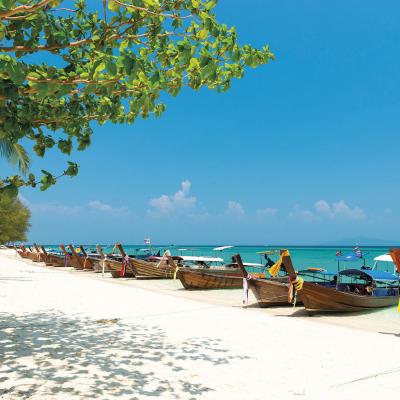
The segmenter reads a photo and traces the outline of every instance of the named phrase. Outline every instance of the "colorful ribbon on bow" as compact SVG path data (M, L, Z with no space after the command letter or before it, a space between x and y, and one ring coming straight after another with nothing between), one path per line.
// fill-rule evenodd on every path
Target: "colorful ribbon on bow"
M290 254L288 250L284 250L286 251L283 251L278 260L275 264L268 269L269 272L271 276L275 277L278 273L280 269L281 265L283 261L283 257L286 256L290 256Z
M120 277L124 277L126 272L126 266L128 265L129 261L129 257L127 254L124 258L123 256L122 263L120 273Z
M252 275L248 274L246 278L245 276L243 279L243 304L246 305L248 304L248 292L249 290L248 281L252 279L253 278Z

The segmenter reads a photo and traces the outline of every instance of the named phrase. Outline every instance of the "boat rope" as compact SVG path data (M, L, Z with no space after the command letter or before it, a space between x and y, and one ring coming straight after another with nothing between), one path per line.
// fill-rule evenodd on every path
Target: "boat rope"
M303 286L304 281L302 277L296 276L296 279L292 280L289 277L288 296L288 302L294 306L295 307L296 306L297 296L297 292L301 290Z
M400 372L400 367L396 367L392 369L380 372L366 376L358 378L353 380L340 383L333 385L330 387L336 388L350 384L357 382L366 380L374 378L385 375L396 373Z
M179 268L178 264L174 270L173 277L174 282L176 279L177 273L179 269Z
M107 255L108 254L104 255L104 257L102 261L102 277L104 277L105 268L107 260Z

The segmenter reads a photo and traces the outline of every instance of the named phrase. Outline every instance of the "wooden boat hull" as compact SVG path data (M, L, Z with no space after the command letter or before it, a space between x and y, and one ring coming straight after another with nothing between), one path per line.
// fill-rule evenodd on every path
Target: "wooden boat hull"
M81 260L73 256L69 255L67 259L67 266L70 267L71 267L77 270L83 270L83 260Z
M18 255L23 258L26 259L30 258L29 257L27 253L19 250L17 250Z
M101 257L88 257L88 260L90 260L92 267L94 272L98 273L102 273L103 271L103 263L104 265L104 272L108 273L109 272L113 272L110 268L111 262L111 261L115 261L114 260L99 258ZM116 270L120 271L121 265L121 263L117 261L114 262L119 264L119 270L117 265L114 272L116 271Z
M398 302L398 296L373 296L361 295L353 293L338 291L332 287L328 287L309 282L304 282L302 293L302 297L304 305L307 311L312 312L353 312L386 307L396 305Z
M37 253L32 252L28 252L27 251L25 259L26 258L34 262L39 262L43 261L43 257L41 257L41 255Z
M249 282L249 287L256 298L259 306L263 308L267 307L276 306L287 306L291 304L288 301L288 292L289 288L288 279L281 279L277 280L267 279L250 279ZM296 304L302 304L302 293L300 290L297 294Z
M135 277L147 278L172 279L174 275L175 268L171 266L164 261L160 263L158 262L145 261L140 259L130 258L129 261L133 270Z
M60 267L64 267L65 265L65 260L63 256L61 256L54 254L48 253L48 254L44 256L44 261L47 266Z
M220 273L218 271L214 272L206 272L199 270L190 270L190 268L182 268L178 270L177 275L185 289L190 290L225 289L241 288L243 285L243 279L240 270L236 272L230 273L225 270Z
M104 260L105 264L105 271L110 272L113 278L121 278L120 273L122 266L122 261L111 259L108 258ZM132 269L133 268L128 265L127 265L125 273L123 277L130 278L134 278L135 274Z
M147 261L141 260L134 258L129 258L129 262L126 268L124 278L159 279L171 279L174 277L174 273L175 269L169 265L164 262L160 264L156 262ZM121 278L122 261L119 261L111 259L106 259L106 265L113 278Z

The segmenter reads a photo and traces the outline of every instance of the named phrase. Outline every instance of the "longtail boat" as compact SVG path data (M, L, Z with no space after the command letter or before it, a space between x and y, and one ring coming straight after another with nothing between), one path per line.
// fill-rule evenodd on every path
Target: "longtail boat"
M144 278L173 279L176 267L174 265L170 265L169 261L163 257L156 261L147 261L128 256L125 252L121 244L117 242L116 246L120 252L127 265L126 271L131 270L134 276L138 278Z
M102 247L98 244L96 247L98 251L103 262L102 269L104 264L104 271L111 273L113 278L119 278L123 277L130 278L134 278L135 274L127 258L117 257L110 255L104 254Z
M360 269L348 269L338 272L337 282L333 287L319 284L314 282L304 282L302 293L302 297L304 305L307 311L311 313L316 312L351 312L382 308L395 305L399 299L399 276L388 272L375 270L365 268ZM400 249L391 249L390 254L395 264L398 271L400 271Z
M89 270L97 272L101 272L102 268L102 261L100 255L93 256L92 254L88 255L87 253L82 244L81 246L80 244L79 248L82 255L84 259L84 268L85 270Z
M46 259L44 252L43 254L41 250L39 247L35 242L33 245L35 251L37 255L37 259L34 261L39 262L45 262L45 258Z
M114 271L109 267L113 265L115 266L114 270L118 270L118 266L119 266L119 270L121 270L122 264L122 262L110 255L104 253L102 248L98 243L96 246L99 257L99 259L98 264L94 263L94 268L97 270L98 267L98 272L110 272Z
M265 279L256 278L249 274L243 264L239 254L234 256L234 258L241 270L244 278L243 282L248 285L255 297L260 307L281 306L289 305L294 301L297 303L301 303L302 298L301 293L293 287L299 283L297 276L294 270L290 256L287 251L281 251L280 262L284 264L286 271L288 272L288 276Z
M193 267L179 268L177 274L177 275L185 289L191 290L200 289L204 290L211 289L228 289L241 288L243 284L242 279L242 272L236 263L227 264L223 263L223 259L206 257L194 257L197 261L201 260L204 264L207 260L217 260L223 264L216 267ZM244 266L263 268L264 264L252 263L244 263ZM265 273L253 273L253 277L265 278ZM189 261L191 257L186 257L187 258L179 262ZM231 246L224 246L220 249L233 247Z
M35 250L35 252L31 247L30 249L26 249L25 246L22 245L22 253L19 254L24 258L28 259L34 262L36 262L40 261L40 257L39 253Z
M17 254L23 258L29 259L29 254L27 253L31 252L22 244L21 245L20 243L19 248L15 247Z
M60 267L64 267L65 265L65 257L62 256L57 254L47 252L43 245L40 245L40 248L43 255L43 260L47 266Z
M86 252L81 256L77 254L75 249L73 245L69 243L69 248L71 252L71 257L70 261L73 265L75 269L87 271L88 270L92 271L93 270L93 266L91 262L88 258Z
M83 270L83 260L82 258L77 256L75 252L70 254L66 249L64 245L65 244L60 244L60 246L59 246L63 253L66 259L66 265L67 267L71 267L78 270Z
M177 276L180 280L184 288L188 290L201 289L228 289L241 288L243 279L242 280L240 271L231 274L225 270L208 272L210 271L192 270L189 268L179 268L177 272Z

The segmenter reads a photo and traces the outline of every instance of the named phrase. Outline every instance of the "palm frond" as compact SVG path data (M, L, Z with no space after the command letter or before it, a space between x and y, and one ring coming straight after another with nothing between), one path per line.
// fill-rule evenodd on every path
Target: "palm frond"
M15 163L18 163L18 166L21 172L25 175L29 168L30 164L30 159L29 155L23 146L17 143L13 145L14 149L15 159Z
M13 151L13 146L11 142L9 140L5 139L0 139L0 156L7 159L9 162Z
M17 143L13 143L6 139L0 139L0 156L5 158L14 165L18 165L19 170L25 175L29 168L30 164L30 160L29 156L27 152L23 146Z

